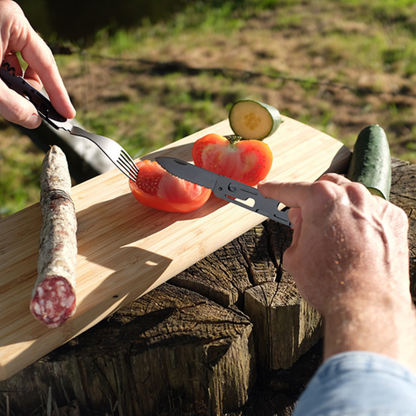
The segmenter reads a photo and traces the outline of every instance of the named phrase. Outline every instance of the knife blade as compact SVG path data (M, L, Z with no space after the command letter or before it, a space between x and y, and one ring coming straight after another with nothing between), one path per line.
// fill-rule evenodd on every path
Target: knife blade
M280 201L264 197L257 189L235 180L212 172L182 160L176 158L166 157L156 157L156 161L166 170L173 175L204 187L210 188L217 197L269 218L284 225L291 226L288 216L288 208L279 209Z

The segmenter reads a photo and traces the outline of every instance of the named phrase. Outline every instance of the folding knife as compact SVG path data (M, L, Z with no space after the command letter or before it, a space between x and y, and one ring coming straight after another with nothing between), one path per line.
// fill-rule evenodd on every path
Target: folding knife
M287 226L291 226L288 216L288 208L279 209L280 202L276 200L264 197L257 189L235 180L212 172L176 158L164 157L157 157L156 160L163 168L173 175L204 187L210 188L217 197L272 219Z

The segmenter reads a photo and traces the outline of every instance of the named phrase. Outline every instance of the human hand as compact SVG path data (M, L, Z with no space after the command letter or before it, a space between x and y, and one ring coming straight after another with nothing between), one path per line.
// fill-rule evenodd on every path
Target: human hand
M381 198L372 196L364 186L350 181L342 176L328 173L315 183L263 183L258 186L259 191L267 197L274 198L291 207L289 214L294 229L292 245L283 255L283 264L296 281L299 291L308 302L324 315L329 314L346 304L357 303L362 297L368 302L369 296L382 296L388 292L409 298L407 231L408 223L405 213L399 208Z
M326 174L316 183L263 183L258 185L258 189L264 196L277 199L290 208L289 217L294 229L292 244L283 254L283 264L293 277L303 298L321 313L324 319L324 358L344 351L364 350L386 355L399 361L416 372L416 316L409 288L409 264L407 239L408 221L404 211L381 198L373 195L362 185L335 174Z
M60 114L70 120L76 115L58 70L55 60L49 48L31 26L18 5L13 0L0 0L0 58L16 69L16 74L22 76L23 72L18 58L14 53L19 52L28 66L24 74L24 79L37 89L41 89L43 84L53 105ZM41 120L34 106L25 98L10 89L0 80L0 113L5 119L28 128L35 128L40 125Z

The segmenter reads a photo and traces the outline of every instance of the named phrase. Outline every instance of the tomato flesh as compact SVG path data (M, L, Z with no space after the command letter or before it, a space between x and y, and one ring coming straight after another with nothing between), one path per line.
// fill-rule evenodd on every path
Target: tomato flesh
M135 163L139 169L137 182L129 181L130 189L137 201L147 206L160 210L170 212L190 212L199 208L207 201L211 194L211 190L181 179L170 174L155 161L144 160Z
M239 181L251 186L256 185L267 176L271 168L273 160L273 156L270 147L264 142L256 140L242 140L233 144L225 137L215 134L208 134L195 142L192 154L195 165L219 174Z

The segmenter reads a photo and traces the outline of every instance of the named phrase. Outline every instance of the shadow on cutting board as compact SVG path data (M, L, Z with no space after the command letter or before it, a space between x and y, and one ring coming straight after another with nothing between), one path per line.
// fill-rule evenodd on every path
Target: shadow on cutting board
M100 321L117 309L132 301L176 274L173 270L167 272L173 260L171 256L164 254L168 245L177 238L165 238L165 232L173 225L175 230L167 231L175 236L176 230L182 230L182 241L187 241L186 224L192 223L212 213L226 203L215 198L196 211L184 214L158 211L141 205L129 193L94 205L77 213L78 222L77 311L75 315L59 328L49 329L35 320L29 310L31 292L37 276L36 265L38 243L41 221L36 221L29 234L31 251L23 269L32 271L24 277L12 278L15 284L7 283L1 296L8 297L14 301L6 307L0 304L2 319L0 323L0 380L10 376L19 371ZM40 220L39 207L35 205L32 209ZM15 270L15 277L19 275L19 270Z
M175 243L176 237L187 240L187 227L192 228L194 223L212 213L226 203L216 198L211 198L204 206L197 210L189 213L172 213L160 211L144 206L136 201L131 194L124 194L113 199L96 204L78 213L78 257L77 276L78 284L97 285L89 294L78 303L78 312L82 314L88 309L90 304L96 304L98 299L118 299L129 295L128 288L132 290L135 294L132 300L145 293L154 286L161 283L160 278L164 281L173 276L162 276L172 261L170 254L175 252L171 248Z

